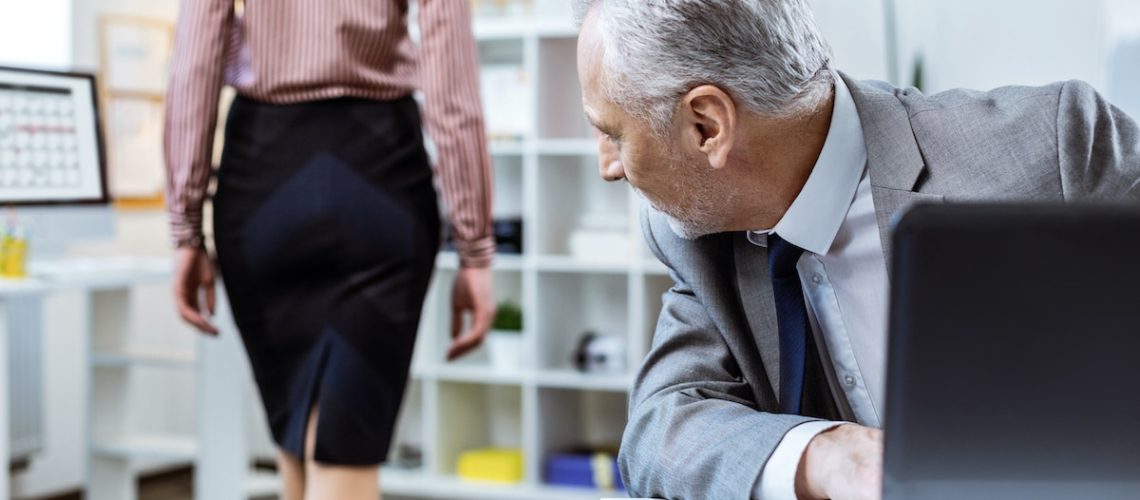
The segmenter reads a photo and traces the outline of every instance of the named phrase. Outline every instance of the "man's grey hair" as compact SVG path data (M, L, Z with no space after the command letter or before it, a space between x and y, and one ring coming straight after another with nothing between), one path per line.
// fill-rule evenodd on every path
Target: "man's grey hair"
M681 96L697 86L711 84L728 93L738 105L770 118L794 117L813 110L826 101L832 89L831 50L819 31L806 0L574 0L576 22L580 27L591 7L598 6L597 17L605 48L603 90L612 101L634 116L647 120L655 131L662 134L674 116Z

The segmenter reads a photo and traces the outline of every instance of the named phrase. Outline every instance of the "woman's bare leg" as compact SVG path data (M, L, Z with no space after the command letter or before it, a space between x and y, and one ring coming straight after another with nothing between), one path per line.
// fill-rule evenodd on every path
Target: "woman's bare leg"
M311 412L306 432L305 445L306 460L305 465L305 500L375 500L380 498L379 479L379 466L342 466L321 464L313 460L317 425L319 414L315 406Z
M277 459L278 469L282 484L282 495L281 500L303 500L305 489L305 468L302 460L283 450L279 449Z

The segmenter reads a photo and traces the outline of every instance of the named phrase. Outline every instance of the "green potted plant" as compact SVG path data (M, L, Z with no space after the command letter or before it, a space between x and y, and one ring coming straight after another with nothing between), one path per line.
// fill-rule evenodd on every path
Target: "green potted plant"
M521 363L523 317L521 308L513 301L508 300L498 303L496 313L492 323L492 328L487 338L487 348L491 364L495 369L507 371L520 369Z

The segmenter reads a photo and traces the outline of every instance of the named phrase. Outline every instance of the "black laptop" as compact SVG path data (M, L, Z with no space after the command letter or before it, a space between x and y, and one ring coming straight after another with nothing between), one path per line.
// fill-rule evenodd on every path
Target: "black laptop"
M918 205L902 218L894 232L887 399L884 492L885 500L1140 499L1140 207L1006 204L958 205Z

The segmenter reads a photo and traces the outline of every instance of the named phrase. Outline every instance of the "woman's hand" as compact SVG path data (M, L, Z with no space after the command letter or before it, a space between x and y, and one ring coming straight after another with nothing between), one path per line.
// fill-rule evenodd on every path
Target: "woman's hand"
M205 249L198 247L182 247L176 250L176 268L174 278L174 293L177 309L182 319L205 334L217 336L218 330L210 320L215 310L215 279L213 266ZM204 310L199 298L204 297Z
M490 329L495 312L494 298L492 290L492 273L490 267L484 268L462 268L457 275L453 284L451 333L453 340L448 350L447 357L449 361L461 357L479 346ZM471 319L469 328L461 334L465 314L470 314Z

